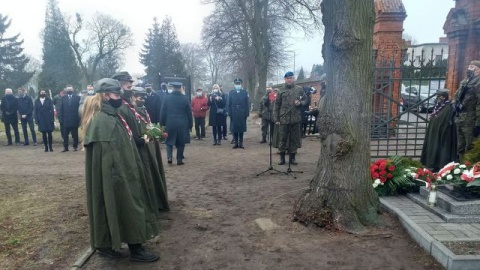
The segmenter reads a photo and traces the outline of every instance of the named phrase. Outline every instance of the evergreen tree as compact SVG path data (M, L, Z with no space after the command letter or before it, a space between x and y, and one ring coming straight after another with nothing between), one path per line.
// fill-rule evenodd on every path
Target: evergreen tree
M22 46L23 44L23 40L19 40L19 34L11 37L6 37L4 36L11 23L7 16L3 16L0 13L0 96L4 96L4 88L10 88L15 89L27 83L32 76L34 72L28 72L24 69L29 62L29 58L24 55Z
M64 19L58 7L57 0L49 0L47 4L45 19L45 28L43 34L43 60L42 71L39 75L39 87L47 90L50 89L54 95L64 88L67 84L71 84L78 89L80 84L80 71L69 42L68 33L66 28Z
M316 65L315 63L312 68L311 75L310 73L310 78L320 78L325 72L324 66L320 64Z
M167 17L160 26L156 18L154 18L154 22L146 37L140 56L140 62L146 67L145 72L146 72L145 81L154 85L154 88L159 88L161 80L161 76L170 75L187 75L185 69L185 62L183 56L180 51L180 44L178 40L175 28L170 18Z
M305 79L305 75L303 67L301 67L301 68L298 75L296 80L298 81L303 80Z

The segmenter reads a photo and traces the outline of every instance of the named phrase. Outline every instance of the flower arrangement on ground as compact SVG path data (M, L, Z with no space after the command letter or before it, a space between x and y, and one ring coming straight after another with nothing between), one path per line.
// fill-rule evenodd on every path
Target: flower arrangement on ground
M452 162L443 167L437 174L437 180L444 184L450 184L454 186L480 186L480 162L473 166L467 162L464 164Z
M402 162L404 160L398 156L394 156L388 159L381 159L377 160L371 164L370 169L371 176L375 190L379 195L394 195L399 193L403 193L412 188L415 184L407 175L407 169L409 168L407 164Z

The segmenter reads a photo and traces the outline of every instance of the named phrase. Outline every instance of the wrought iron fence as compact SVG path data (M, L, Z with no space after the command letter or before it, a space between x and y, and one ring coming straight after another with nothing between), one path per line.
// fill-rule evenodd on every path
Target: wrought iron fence
M435 94L438 89L444 88L447 66L447 59L444 59L444 48L432 48L428 50L422 49L417 50L413 49L401 52L375 51L375 75L372 99L371 148L371 156L375 158L388 157L395 155L417 158L421 156L422 149L429 117L435 105Z

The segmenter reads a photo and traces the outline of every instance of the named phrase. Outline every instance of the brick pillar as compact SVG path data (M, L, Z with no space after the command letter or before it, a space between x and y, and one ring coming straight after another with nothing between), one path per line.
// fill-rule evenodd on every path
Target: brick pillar
M480 60L480 23L477 18L480 18L480 1L462 0L457 0L455 3L455 7L450 10L443 28L448 39L449 47L448 65L447 70L446 88L451 90L451 96L458 89L460 81L464 78L467 66L473 60Z
M403 23L406 17L406 12L401 0L375 0L375 12L376 16L374 28L374 39L373 44L375 56L376 72L375 76L376 88L387 86L384 91L385 95L390 96L395 100L400 100L401 82L402 75L400 68L403 62L403 54L406 49L405 43L402 38L403 28ZM384 115L390 110L389 118L398 114L398 105L391 102L391 109L387 108L389 103L383 95L374 95L373 106L373 113L379 113ZM392 122L392 127L396 124Z

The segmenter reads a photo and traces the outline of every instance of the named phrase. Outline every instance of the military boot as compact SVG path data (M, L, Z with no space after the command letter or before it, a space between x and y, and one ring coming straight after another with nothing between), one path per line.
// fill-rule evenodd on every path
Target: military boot
M298 163L296 162L295 157L296 153L292 153L290 154L289 155L289 163L293 165L297 165Z
M280 155L280 162L279 160L278 165L284 165L286 163L285 160L285 152L281 152Z
M266 136L262 136L262 141L261 139L260 143L266 143L267 141L266 140Z

